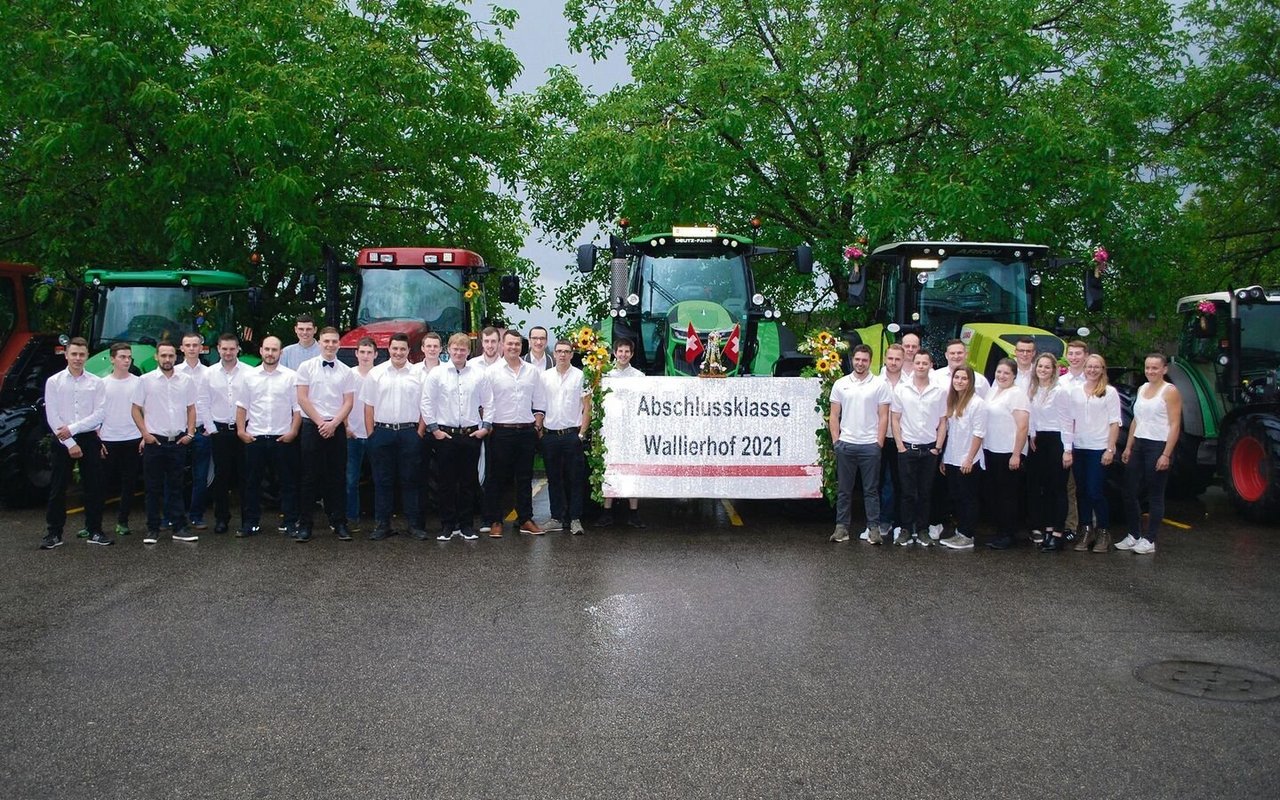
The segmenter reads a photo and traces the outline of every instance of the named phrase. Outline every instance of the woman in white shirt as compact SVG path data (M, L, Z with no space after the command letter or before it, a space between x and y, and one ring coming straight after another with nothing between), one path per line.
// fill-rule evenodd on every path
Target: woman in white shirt
M987 408L985 402L975 392L974 372L969 365L961 365L952 373L947 402L947 413L942 422L941 429L946 438L940 470L946 476L949 496L956 522L953 536L941 540L938 544L952 549L969 550L973 548L973 538L978 516L979 478L983 464L982 444L987 432Z
M1064 442L1063 465L1072 468L1076 481L1080 524L1085 531L1073 549L1078 552L1090 550L1101 554L1110 550L1109 507L1105 494L1105 469L1114 462L1119 426L1121 419L1119 397L1115 389L1109 386L1105 361L1100 354L1092 354L1085 361L1084 382L1070 393L1070 422L1072 433L1072 443Z
M1067 469L1063 466L1064 438L1070 436L1068 388L1058 382L1059 366L1056 357L1050 353L1041 353L1033 365L1033 381L1029 389L1031 433L1030 452L1027 461L1029 488L1029 514L1033 527L1033 541L1041 531L1043 553L1062 550L1067 504Z
M1162 353L1151 353L1144 359L1144 372L1148 382L1139 389L1134 402L1134 415L1122 461L1126 464L1125 483L1125 502L1129 525L1129 534L1116 545L1117 550L1129 550L1137 554L1154 554L1157 535L1164 512L1165 491L1173 452L1180 436L1181 400L1178 390L1165 379L1167 372L1167 359ZM1149 517L1144 529L1142 522L1140 491L1145 483Z
M1003 550L1014 546L1020 500L1023 496L1022 470L1029 428L1030 406L1027 390L1016 385L1017 365L1012 359L1004 358L999 361L994 374L995 382L986 399L988 413L986 435L983 442L985 469L991 493L989 497L993 504L997 537L986 544L990 549Z

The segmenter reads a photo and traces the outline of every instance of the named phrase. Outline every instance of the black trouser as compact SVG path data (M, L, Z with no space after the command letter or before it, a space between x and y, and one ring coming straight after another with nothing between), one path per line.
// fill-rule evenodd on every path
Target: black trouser
M547 474L550 509L553 518L566 522L580 520L583 512L583 494L585 467L585 459L582 440L578 436L578 428L573 428L561 433L545 432L541 440L541 447Z
M178 443L176 439L168 440L158 436L159 442L145 445L142 453L146 492L147 527L149 531L159 532L166 519L173 528L174 532L180 532L186 529L188 519L184 508L183 489L183 479L187 456L187 447Z
M981 486L981 470L975 465L968 474L963 474L960 467L947 464L946 469L946 477L952 512L956 520L956 531L970 537L974 536L977 525L979 509L979 493Z
M481 450L481 440L465 432L471 429L446 429L449 438L434 440L434 452L437 471L436 492L442 529L448 531L471 527L476 495L476 478Z
M1125 490L1124 497L1129 523L1129 532L1135 539L1143 538L1155 543L1164 514L1166 487L1170 470L1156 470L1157 459L1162 455L1167 443L1135 437L1134 444L1125 471ZM1148 519L1145 529L1141 523L1141 490L1145 484L1148 506Z
M485 484L485 518L490 521L502 520L507 507L503 503L504 496L514 486L514 503L517 514L517 526L532 520L532 471L537 439L535 429L531 426L522 428L505 428L495 427L488 438Z
M374 518L376 527L389 528L395 504L395 488L399 487L403 512L412 530L420 529L424 526L419 502L419 491L421 452L421 441L417 434L416 424L407 424L402 428L396 430L375 426L368 441L369 454L373 470L374 486Z
M927 531L930 518L930 501L936 473L937 456L929 451L933 446L932 442L916 450L909 444L906 452L897 453L898 474L900 491L899 495L900 507L904 515L900 522L904 531L923 534Z
M280 442L278 436L258 436L244 447L245 479L241 510L241 528L246 531L259 526L261 518L261 503L262 487L265 471L269 466L276 474L279 486L280 506L286 527L292 528L297 522L297 481L298 459L297 448L293 442Z
M321 437L318 426L310 420L303 420L300 433L301 467L302 476L299 494L299 524L304 529L311 530L314 506L317 499L322 498L330 526L344 525L347 517L346 500L347 439L345 425L338 425L330 438Z
M1067 510L1067 482L1068 470L1062 466L1063 446L1060 431L1043 431L1036 434L1035 449L1027 457L1029 493L1029 520L1032 528L1059 531L1064 530Z
M881 528L890 530L894 527L903 526L905 522L902 512L905 507L902 502L899 462L896 441L887 437L881 450L880 499L880 518Z
M1000 453L984 450L985 469L988 497L996 530L1001 537L1013 537L1017 531L1023 490L1023 478L1021 470L1014 470L1009 467L1013 453Z
M141 459L139 449L141 438L136 439L102 443L106 453L104 461L104 497L110 496L112 490L118 490L117 522L127 527L131 511L133 498L137 488L138 472Z
M228 524L230 520L230 494L234 485L243 499L244 490L240 482L243 472L243 442L238 438L234 424L226 423L215 423L217 431L211 438L214 478L209 492L214 511L215 521Z
M421 446L419 474L420 478L418 503L420 516L425 522L428 512L437 504L436 497L438 493L438 488L436 456L436 441L433 435L429 433L420 439Z
M96 432L86 432L73 437L83 454L78 460L71 457L66 446L55 438L51 446L52 473L46 515L47 532L61 535L66 521L66 495L74 467L79 465L85 512L85 529L92 533L100 533L104 501L101 444Z

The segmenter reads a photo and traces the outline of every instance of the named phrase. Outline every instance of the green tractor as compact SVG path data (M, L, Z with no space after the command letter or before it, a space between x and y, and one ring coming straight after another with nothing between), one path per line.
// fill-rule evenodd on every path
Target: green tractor
M635 344L634 366L649 375L696 375L700 365L685 359L686 336L691 327L704 344L715 333L723 343L737 326L740 338L740 355L736 364L726 365L728 375L795 375L811 359L796 352L794 336L781 323L781 313L757 291L751 264L756 257L791 252L799 273L812 273L813 261L810 248L804 244L790 251L758 246L749 238L721 233L712 227L675 227L669 231L625 239L627 223L622 221L623 236L610 236L611 274L608 317L599 325L603 338L612 343L624 338ZM589 275L597 263L599 249L593 244L582 244L577 253L579 271Z
M242 313L237 305L245 305L251 313L257 314L258 291L249 287L247 279L238 273L213 270L173 270L131 271L94 269L86 271L83 285L78 291L71 326L74 335L84 335L89 342L91 355L85 370L102 377L111 373L109 346L118 341L132 344L134 364L138 371L147 372L155 368L155 345L168 339L177 345L185 332L196 331L204 337L206 348L211 349L217 336L225 331L241 334L236 321ZM256 357L243 356L242 361L258 364ZM84 326L87 311L88 331Z
M1025 335L1035 339L1037 351L1063 356L1065 345L1060 335L1069 331L1050 332L1036 325L1036 293L1045 271L1080 262L1052 259L1047 246L1034 244L967 242L898 242L877 247L863 263L853 262L846 301L853 307L866 306L868 274L873 269L880 273L882 292L873 324L856 330L852 338L873 348L873 364L877 369L886 346L903 333L916 332L939 366L946 341L957 338L967 343L969 364L990 379L1000 358L1012 358L1016 341ZM1102 285L1092 270L1085 270L1085 307L1091 313L1102 309ZM1076 335L1087 335L1088 329L1078 329Z
M1199 494L1218 476L1234 507L1245 517L1260 521L1274 521L1280 510L1280 323L1280 289L1256 286L1180 298L1177 307L1183 321L1178 354L1171 360L1168 378L1183 395L1182 433L1174 459L1171 490L1186 494Z

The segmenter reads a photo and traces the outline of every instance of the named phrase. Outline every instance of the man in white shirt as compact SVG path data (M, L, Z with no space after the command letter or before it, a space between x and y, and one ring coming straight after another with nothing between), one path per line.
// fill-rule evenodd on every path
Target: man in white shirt
M838 482L835 530L829 540L836 542L848 541L852 512L852 492L857 478L861 475L869 541L873 544L882 544L884 531L880 523L879 489L880 453L886 437L892 394L886 382L870 372L871 349L863 344L854 346L852 356L853 372L837 380L831 388L828 427L836 457Z
M545 327L535 326L530 329L528 336L529 342L529 351L523 358L526 362L548 371L555 366L555 361L547 351L549 340L549 333Z
M361 392L366 427L370 432L369 453L372 464L375 489L375 527L369 539L379 541L395 534L391 522L396 490L398 485L402 510L408 521L411 535L420 540L428 539L419 502L419 487L421 460L421 442L419 435L423 373L408 363L409 343L406 333L392 334L388 349L390 360L372 371L365 380Z
M303 314L297 317L295 324L294 331L298 341L294 344L284 347L279 360L280 365L296 372L303 362L320 355L320 347L315 338L316 334L316 326L313 316Z
M252 369L239 361L240 342L234 333L223 333L218 338L216 348L220 361L204 372L204 394L207 404L207 415L204 431L211 444L214 477L209 490L209 498L214 508L215 534L225 534L230 528L230 495L232 487L236 486L243 501L243 486L239 483L243 473L243 444L237 434L236 426L237 410L236 401L243 379Z
M915 356L921 350L921 339L919 334L915 332L906 332L900 338L900 344L902 345L904 353L904 366L908 373L911 371Z
M427 430L435 443L437 464L437 495L441 525L437 541L447 541L457 536L469 542L478 538L473 525L477 473L482 440L490 434L491 424L483 418L482 409L492 407L491 389L483 367L467 363L471 340L464 332L450 336L448 347L449 361L427 374L422 393L421 414Z
M267 468L273 469L278 481L281 507L285 532L296 536L298 513L297 490L299 459L296 443L301 424L301 411L297 401L296 372L280 364L281 342L277 336L266 336L260 346L261 365L244 375L236 401L236 434L244 445L245 480L241 509L241 524L236 536L241 538L260 534L262 485Z
M199 536L189 529L182 498L182 485L187 453L195 435L197 386L190 377L176 371L177 349L173 342L164 341L156 345L155 357L157 368L140 378L133 400L133 417L143 440L143 466L146 490L147 530L143 543L152 544L157 542L163 526L167 523L173 541L196 542Z
M485 415L493 422L493 432L488 440L485 486L485 516L492 521L489 533L490 538L501 538L503 529L502 511L510 506L503 505L504 494L514 487L517 530L538 536L545 532L532 518L532 472L537 440L537 431L542 428L545 408L545 393L540 377L543 371L521 360L522 337L517 331L506 331L502 341L504 360L486 370L493 397L492 415L485 408Z
M209 369L200 359L204 344L202 335L194 332L183 333L181 341L182 360L175 368L178 373L187 375L195 383L197 392L196 409L196 430L194 439L187 451L191 474L192 486L187 505L187 512L190 526L196 530L207 530L207 525L204 520L209 483L209 475L212 462L212 441L206 434L209 419L207 386L204 373Z
M960 339L953 339L947 342L945 351L946 365L932 371L931 380L946 391L950 390L952 372L967 361L967 346ZM979 370L975 369L974 393L981 398L985 398L990 389L990 382Z
M1020 336L1015 343L1015 361L1017 368L1015 376L1015 385L1026 392L1034 379L1034 371L1033 364L1036 354L1036 346L1034 338L1027 336Z
M113 372L104 379L105 401L103 423L98 435L101 440L105 485L118 489L119 498L115 531L117 536L130 534L129 521L133 498L137 488L139 466L141 462L142 440L132 414L132 400L140 378L129 371L132 364L132 346L126 342L115 342L109 348ZM111 493L110 489L104 491L104 497Z
M46 420L57 441L51 449L52 471L46 515L46 532L40 545L41 550L51 550L63 544L62 538L66 517L66 489L71 480L74 465L79 464L85 505L85 522L90 544L109 545L114 542L101 531L103 501L101 447L98 431L103 419L106 395L102 379L85 371L84 367L89 355L87 341L77 336L69 341L65 349L66 368L47 379L44 392Z
M372 338L366 336L359 340L356 351L357 365L353 372L355 404L347 422L346 506L349 532L359 532L360 504L360 486L367 449L369 432L365 426L363 405L359 398L365 381L373 369L377 353L376 344Z
M586 483L584 444L590 421L590 390L585 386L583 371L572 365L573 345L568 339L559 339L553 347L555 368L543 372L541 376L546 403L544 424L539 436L547 473L551 518L545 530L563 530L567 526L572 535L581 535L584 531L581 521Z
M630 364L634 354L634 343L629 339L621 338L614 343L614 366L607 376L611 378L629 378L644 377L644 373ZM628 507L627 526L635 528L642 528L646 527L638 515L638 498L628 498ZM611 513L614 498L605 497L602 504L603 512L595 524L599 527L609 527L615 523Z
M420 466L421 484L419 490L419 502L423 520L427 519L427 514L432 508L436 498L434 488L436 480L435 449L435 438L427 434L425 421L420 418L418 433L421 447ZM421 345L423 360L411 367L419 371L423 384L430 372L441 366L441 355L443 351L443 342L440 334L434 331L429 331L422 336Z
M919 546L928 547L932 541L928 531L931 495L941 443L938 429L946 408L947 393L931 381L932 359L928 352L917 351L910 378L900 381L895 391L897 401L891 413L898 459L901 493L902 533L894 542L904 546L914 540Z
M488 326L481 331L481 354L470 359L467 363L477 365L483 368L487 368L503 361L500 351L501 333L496 327Z
M336 358L341 336L336 328L326 327L319 334L320 356L303 362L297 372L297 400L302 413L300 438L301 478L298 531L295 538L298 543L308 542L312 536L313 509L318 498L322 498L330 527L341 541L352 539L347 523L345 470L347 463L346 421L354 406L355 381L351 368Z
M1068 365L1067 371L1059 376L1058 384L1068 391L1078 390L1085 384L1084 365L1089 353L1089 346L1081 340L1072 340L1066 344L1065 354ZM1065 520L1064 538L1069 542L1074 541L1076 532L1080 526L1074 470L1067 470L1067 514Z
M898 453L893 426L889 425L881 452L880 493L880 525L888 531L897 531L901 539L900 515L898 503L900 496ZM886 347L881 378L886 381L893 397L889 412L897 411L896 389L902 381L905 356L905 345L894 343ZM869 530L863 532L859 539L869 540Z

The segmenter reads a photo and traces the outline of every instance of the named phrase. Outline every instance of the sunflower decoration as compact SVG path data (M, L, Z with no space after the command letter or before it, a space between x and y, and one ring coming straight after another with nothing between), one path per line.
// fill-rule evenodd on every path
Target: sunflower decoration
M469 335L476 338L483 326L482 321L484 313L483 288L478 282L473 280L464 285L462 295L468 306Z
M592 328L584 325L571 338L581 359L584 375L584 381L591 391L592 412L589 425L589 441L585 452L593 500L603 501L602 489L605 465L606 445L600 433L604 415L604 398L609 390L603 387L601 378L611 370L613 365L611 352L607 342Z
M849 343L825 329L812 334L798 345L798 351L814 356L814 363L802 371L803 377L815 377L820 380L821 386L816 405L822 424L815 432L818 447L819 461L824 473L824 493L829 501L834 502L836 488L835 455L826 423L830 409L830 394L832 385L843 375L842 354L849 350Z

